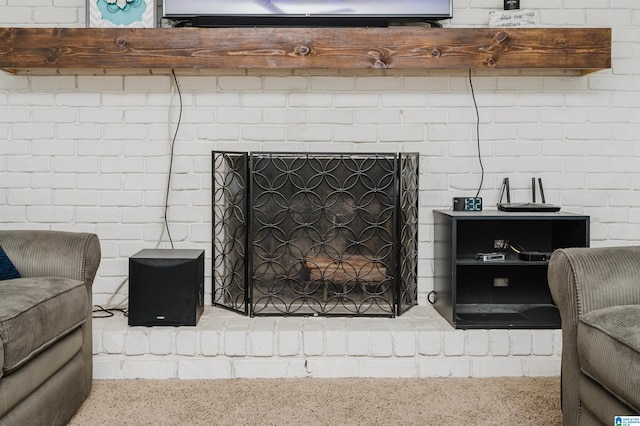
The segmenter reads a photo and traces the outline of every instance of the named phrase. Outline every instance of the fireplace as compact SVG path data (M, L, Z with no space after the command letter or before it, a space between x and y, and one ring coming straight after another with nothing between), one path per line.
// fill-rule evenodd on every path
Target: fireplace
M213 151L212 156L213 225L212 251L213 304L250 315L384 316L391 317L405 313L417 300L418 153L369 154L247 153Z

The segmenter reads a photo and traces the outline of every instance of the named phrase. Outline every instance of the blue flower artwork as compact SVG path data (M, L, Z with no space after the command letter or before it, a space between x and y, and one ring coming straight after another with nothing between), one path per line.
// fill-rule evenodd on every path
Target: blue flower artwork
M97 8L102 14L102 19L110 22L116 25L128 26L134 23L142 21L144 13L147 7L146 1L142 0L97 0Z

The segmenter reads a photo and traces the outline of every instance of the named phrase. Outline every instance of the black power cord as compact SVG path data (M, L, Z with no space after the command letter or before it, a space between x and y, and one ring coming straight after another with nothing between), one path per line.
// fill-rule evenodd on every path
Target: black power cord
M94 305L95 309L91 312L94 314L99 313L98 315L93 315L92 318L106 318L113 317L115 312L121 312L126 318L128 315L128 310L120 308L105 308L99 305Z
M179 83L174 69L172 69L172 74L176 87L178 93L179 103L180 104L178 121L176 127L171 143L170 156L170 160L166 191L165 195L164 212L164 224L172 249L175 247L170 232L169 224L167 218L172 174L174 155L174 148L181 122L183 110L183 101Z
M481 178L479 186L477 191L475 197L478 197L483 185L484 177L485 172L481 153L480 144L480 121L478 105L476 99L472 78L472 71L473 70L469 69L468 74L468 78L470 86L473 101L476 115L476 133L477 151L478 159L481 170Z

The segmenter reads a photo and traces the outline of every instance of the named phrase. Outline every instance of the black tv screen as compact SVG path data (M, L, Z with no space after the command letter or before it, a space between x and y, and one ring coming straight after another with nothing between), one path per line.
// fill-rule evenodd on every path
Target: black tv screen
M359 26L363 25L382 26L398 22L433 22L452 17L452 0L164 0L164 17L187 25L202 26L228 26L246 25L250 26L271 25L284 25L303 26L307 25L344 26Z

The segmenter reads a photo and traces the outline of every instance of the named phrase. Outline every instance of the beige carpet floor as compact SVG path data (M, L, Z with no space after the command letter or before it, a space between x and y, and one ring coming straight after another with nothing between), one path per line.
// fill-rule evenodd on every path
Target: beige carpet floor
M419 379L276 379L196 380L95 380L91 395L68 425L314 425L511 425L544 426L561 425L559 378L491 378L485 379L463 378Z

